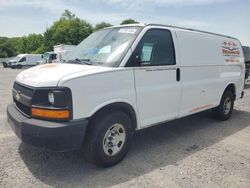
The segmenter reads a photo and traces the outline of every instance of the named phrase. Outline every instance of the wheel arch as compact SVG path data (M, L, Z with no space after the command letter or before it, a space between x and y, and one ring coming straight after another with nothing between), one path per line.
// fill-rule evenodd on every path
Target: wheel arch
M236 98L236 85L234 83L231 83L227 84L228 85L224 88L223 95L227 90L228 92L228 90L232 92L234 96L234 101Z
M114 111L118 111L118 110L123 112L127 114L131 119L133 123L133 126L134 130L138 129L138 123L137 114L135 110L132 105L126 102L114 102L106 104L99 108L94 111L90 117L90 121L91 121L97 117Z

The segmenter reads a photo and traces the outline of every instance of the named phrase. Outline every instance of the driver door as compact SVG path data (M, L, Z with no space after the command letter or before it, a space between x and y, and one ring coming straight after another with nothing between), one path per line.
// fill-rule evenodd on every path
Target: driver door
M137 105L139 113L141 125L141 128L173 119L175 119L178 115L180 105L181 95L180 71L176 64L175 55L175 50L171 32L169 30L161 29L149 29L145 34L139 43L133 55L134 69L135 84L137 100Z

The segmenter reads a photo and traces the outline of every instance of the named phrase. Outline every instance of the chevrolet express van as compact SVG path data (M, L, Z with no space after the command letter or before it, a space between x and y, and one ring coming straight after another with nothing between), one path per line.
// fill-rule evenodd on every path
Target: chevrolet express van
M17 56L14 59L9 62L10 63L10 67L13 68L18 68L20 69L25 66L34 66L40 63L38 62L42 60L42 55L40 54L21 54Z
M231 117L234 105L234 101L243 97L243 91L245 70L243 54L241 44L237 39L222 35L201 31L177 27L151 24L140 24L111 27L95 32L78 45L67 57L64 63L40 65L22 72L16 77L12 92L14 102L7 107L8 120L14 132L25 143L55 151L68 151L82 148L85 155L88 159L98 165L105 167L111 166L122 160L128 151L130 146L133 142L132 138L135 131L210 109L214 111L217 118L224 121Z

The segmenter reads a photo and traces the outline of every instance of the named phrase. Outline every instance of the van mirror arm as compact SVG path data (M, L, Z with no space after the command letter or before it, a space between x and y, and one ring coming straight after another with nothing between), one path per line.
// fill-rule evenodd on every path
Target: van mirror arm
M140 56L138 54L135 59L136 59L136 63L139 65L141 65L142 62Z

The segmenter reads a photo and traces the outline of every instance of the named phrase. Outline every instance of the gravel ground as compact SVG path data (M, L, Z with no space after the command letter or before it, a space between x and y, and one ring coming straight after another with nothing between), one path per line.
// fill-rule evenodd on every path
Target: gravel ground
M112 186L117 187L226 187L243 187L250 188L250 86L246 86L246 94L244 99L236 102L236 109L231 120L224 122L220 122L212 118L210 112L206 112L161 125L138 132L134 138L134 142L130 151L124 161L114 167L106 169L101 169L84 161L80 152L58 153L46 151L21 143L11 130L6 120L6 105L11 102L11 88L15 77L21 70L4 69L0 67L0 187L108 187Z

